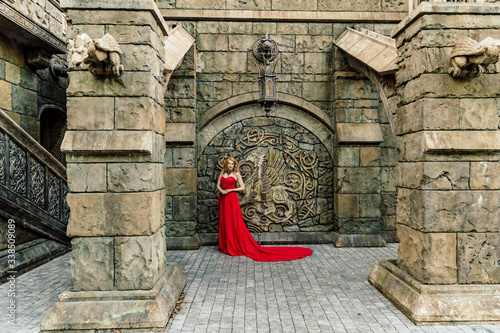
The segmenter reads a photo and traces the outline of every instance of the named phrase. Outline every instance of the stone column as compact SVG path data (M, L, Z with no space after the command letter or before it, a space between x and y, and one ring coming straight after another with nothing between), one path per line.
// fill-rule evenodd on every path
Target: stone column
M96 40L108 32L116 38L123 53L120 57L125 71L117 78L93 75L88 70L70 68L68 95L68 129L63 144L67 157L69 193L67 199L71 212L67 233L72 239L72 256L70 263L72 286L62 294L41 324L42 331L81 330L126 330L155 331L165 327L178 297L186 283L186 277L175 264L167 264L165 258L166 247L164 210L165 204L164 158L165 148L165 118L164 101L166 60L165 55L165 37L169 32L153 0L101 1L84 2L76 0L67 0L61 2L67 13L69 39L83 32Z
M165 160L167 174L166 179L167 190L166 197L167 202L166 209L166 231L168 247L174 249L199 249L200 242L197 230L198 217L197 210L197 171L196 128L196 47L192 46L178 70L172 75L167 88L167 95L165 100L167 107L166 142L167 146Z
M381 165L381 149L380 144L384 141L378 116L378 95L376 90L368 79L355 72L337 71L334 76L335 97L336 144L334 158L334 216L338 236L333 244L338 247L363 246L385 246L385 242L381 235L381 230L383 226L381 204L381 179L380 175Z
M396 77L401 102L397 111L397 145L399 152L398 178L397 227L400 244L397 262L382 260L370 271L369 281L417 324L456 322L500 321L500 253L498 247L500 243L500 188L499 175L500 146L498 85L500 77L493 66L488 67L486 73L476 77L455 78L448 74L449 61L452 49L460 39L467 37L480 41L489 36L499 39L500 5L461 5L424 3L392 31L397 43L399 68Z

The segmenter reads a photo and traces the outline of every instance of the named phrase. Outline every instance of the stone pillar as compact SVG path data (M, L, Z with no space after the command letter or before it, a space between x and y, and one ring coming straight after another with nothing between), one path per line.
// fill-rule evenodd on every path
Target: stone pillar
M170 79L165 100L167 108L166 141L167 146L165 160L167 177L166 210L166 224L167 246L173 249L199 249L200 242L197 230L198 217L197 210L197 187L196 114L196 49L193 45L184 58L181 66L175 72Z
M500 240L500 189L499 174L500 147L498 83L500 79L492 64L484 74L477 77L455 78L448 74L450 54L458 40L467 37L480 41L489 36L499 39L500 5L462 5L424 3L392 31L398 47L399 72L395 73L401 102L397 111L397 145L399 152L398 178L397 227L400 244L397 262L382 260L370 272L369 281L415 322L419 324L454 322L491 322L500 320L500 253L498 247Z
M334 156L334 207L335 231L339 232L334 244L338 247L363 246L385 246L385 242L381 235L382 223L381 196L381 150L380 145L384 140L378 118L378 93L369 80L360 74L353 72L338 71L334 74L335 96L336 145Z
M70 263L72 287L61 295L40 325L43 332L67 330L125 330L156 331L164 328L179 296L186 283L186 277L175 264L167 264L165 258L166 245L164 216L165 198L164 164L165 142L165 118L164 101L166 61L165 54L165 37L169 32L153 0L137 0L118 2L65 0L61 5L66 9L69 26L68 37L72 38L81 33L86 33L92 38L99 38L108 33L115 37L123 53L120 57L125 70L118 78L97 76L84 69L69 68L70 84L68 90L68 127L62 148L67 154L67 165L69 192L67 199L71 212L67 233L72 239L72 256Z

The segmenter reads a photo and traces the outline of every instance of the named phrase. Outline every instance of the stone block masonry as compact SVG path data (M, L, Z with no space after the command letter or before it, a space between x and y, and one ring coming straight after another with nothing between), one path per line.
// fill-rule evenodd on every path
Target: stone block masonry
M396 220L400 245L397 262L379 262L368 276L371 282L417 323L499 321L498 301L499 273L498 250L493 243L497 241L500 230L500 208L497 177L492 177L500 161L498 92L492 87L498 85L498 74L488 70L477 77L454 78L447 73L451 50L460 38L468 36L496 36L500 5L460 6L444 4L423 4L396 28L393 33L398 47L398 61L400 69L395 76L401 101L397 113L397 145L399 152L397 206Z
M123 52L122 59L124 70L119 77L99 77L82 68L70 68L70 84L68 88L68 129L62 147L68 155L68 172L70 192L67 198L71 211L67 234L72 237L73 251L70 267L72 278L72 287L51 310L40 326L43 331L100 329L107 330L160 330L165 327L176 300L185 284L185 275L174 265L167 265L165 258L166 247L165 228L165 126L164 93L168 79L165 75L165 37L171 30L159 15L154 1L143 0L135 2L107 3L104 11L99 4L68 0L63 4L68 10L70 38L77 32L92 33L101 30L108 32L116 38ZM101 38L100 34L90 38ZM129 309L132 302L135 309Z

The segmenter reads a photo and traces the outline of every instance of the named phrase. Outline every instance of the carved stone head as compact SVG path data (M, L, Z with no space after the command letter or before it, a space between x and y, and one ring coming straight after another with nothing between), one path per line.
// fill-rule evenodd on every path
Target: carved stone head
M89 56L89 50L94 49L93 40L86 34L84 33L80 35L77 35L74 41L72 40L69 41L69 46L68 48L71 53L71 63L76 67L80 67L85 61Z

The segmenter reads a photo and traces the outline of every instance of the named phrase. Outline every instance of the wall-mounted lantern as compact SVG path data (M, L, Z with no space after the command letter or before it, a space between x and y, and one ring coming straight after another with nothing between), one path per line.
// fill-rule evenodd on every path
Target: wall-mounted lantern
M276 93L276 74L275 72L276 62L272 71L271 68L271 62L277 57L278 51L276 42L267 35L259 39L253 44L253 54L256 59L265 64L265 68L263 70L256 64L259 70L259 86L260 96L258 103L266 110L266 116L268 116L272 106L277 102Z

